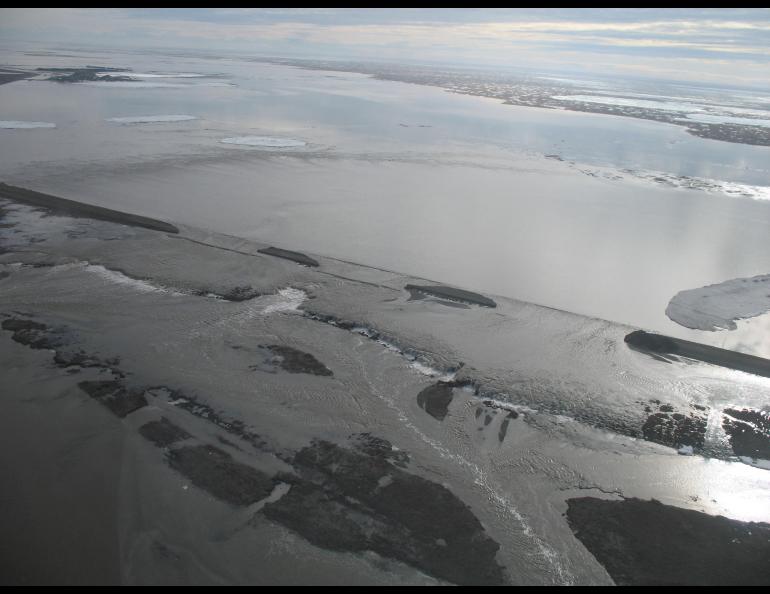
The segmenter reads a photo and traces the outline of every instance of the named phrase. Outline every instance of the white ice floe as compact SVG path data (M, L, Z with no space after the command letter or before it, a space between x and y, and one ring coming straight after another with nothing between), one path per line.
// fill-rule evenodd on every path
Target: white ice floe
M587 95L569 95L567 96L555 96L551 98L562 101L589 103L634 108L641 108L684 113L686 119L678 120L684 123L689 121L703 123L749 125L765 127L770 127L770 119L761 118L738 117L742 115L770 116L770 112L763 110L715 105L666 100L659 101L624 97L618 97Z
M731 124L755 126L766 127L770 128L770 119L749 118L726 115L722 115L706 113L700 114L688 114L684 120L679 121L690 121L702 123L725 124Z
M0 121L0 129L25 129L48 128L56 128L55 123L31 121Z
M293 148L305 146L306 142L297 139L289 138L284 138L264 136L244 136L240 137L234 137L222 139L221 143L246 146L254 146L272 148Z
M297 310L302 303L307 299L307 294L302 290L289 287L284 289L279 290L277 294L263 298L271 300L264 307L260 313L267 315L280 312L288 312Z
M106 121L122 124L160 123L189 121L199 119L195 116L185 115L150 115L146 116L120 117L106 118Z
M694 104L672 101L658 101L617 97L585 95L571 95L567 96L554 96L551 98L561 101L565 101L589 103L618 106L660 110L665 111L692 113L696 113L704 111L703 107Z
M704 191L710 193L718 193L734 197L750 198L756 200L770 200L770 187L737 183L713 179L678 175L659 171L637 170L622 170L624 172L640 179L678 188ZM603 170L599 175L612 179L615 172ZM594 172L601 172L597 168Z
M733 279L721 283L679 292L671 300L666 309L666 315L673 321L687 328L710 331L726 329L733 330L737 328L736 321L761 315L770 311L770 274L746 278Z
M720 107L721 111L731 114L746 115L754 115L759 116L763 118L770 118L770 111L766 110L758 109L729 106Z

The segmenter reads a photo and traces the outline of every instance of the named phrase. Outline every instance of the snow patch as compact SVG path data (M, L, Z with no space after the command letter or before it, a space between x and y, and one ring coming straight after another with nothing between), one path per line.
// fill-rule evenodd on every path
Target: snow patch
M688 114L685 120L678 120L684 122L690 121L703 123L724 124L731 124L766 127L770 129L770 119L749 118L726 115L704 113L702 114Z
M676 112L695 113L704 111L703 108L692 104L672 101L658 101L639 99L631 99L619 97L598 96L584 95L570 95L566 96L554 96L551 98L561 101L579 102L618 106L625 107L631 107Z
M746 278L733 279L721 283L679 292L671 300L666 309L666 315L673 321L685 327L698 330L714 331L727 329L733 330L737 329L736 320L755 317L770 312L770 274Z
M279 290L277 294L265 297L270 302L262 309L261 313L265 315L281 312L288 312L297 310L302 303L307 299L307 294L302 290L289 287L284 289Z
M710 193L718 193L733 197L742 197L757 200L770 200L770 187L744 184L705 178L676 175L664 172L654 171L622 170L624 172L643 180L649 181L676 188L698 190Z

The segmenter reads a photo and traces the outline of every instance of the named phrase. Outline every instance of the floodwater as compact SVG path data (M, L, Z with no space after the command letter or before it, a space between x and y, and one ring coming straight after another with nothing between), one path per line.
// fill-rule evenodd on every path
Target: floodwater
M60 84L31 79L0 86L2 120L52 122L56 129L0 130L0 176L4 181L67 197L400 272L758 354L770 355L770 347L755 329L763 325L742 323L737 331L712 333L682 329L664 316L667 303L678 291L770 271L770 199L770 148L700 139L676 126L621 117L505 105L496 100L450 93L437 88L374 79L359 74L308 70L239 60L127 55L31 56L5 53L3 62L27 67L95 64L131 68L143 76L135 83ZM111 118L171 119L189 115L197 120L119 124Z

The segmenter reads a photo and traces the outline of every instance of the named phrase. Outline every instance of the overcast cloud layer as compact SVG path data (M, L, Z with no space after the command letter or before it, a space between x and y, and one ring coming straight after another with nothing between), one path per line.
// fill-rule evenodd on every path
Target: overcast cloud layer
M402 61L484 66L507 69L524 68L587 74L617 74L737 85L770 86L770 9L224 9L4 9L0 9L0 45L29 42L52 48L65 46L175 49L293 57Z

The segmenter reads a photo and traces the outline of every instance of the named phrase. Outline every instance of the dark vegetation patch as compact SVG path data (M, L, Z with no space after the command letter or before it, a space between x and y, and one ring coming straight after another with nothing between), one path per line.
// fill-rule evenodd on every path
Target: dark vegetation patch
M405 469L410 460L409 453L396 449L388 440L371 435L371 433L366 432L352 435L351 440L355 449L366 455L377 459L386 460L391 463Z
M89 354L82 350L68 352L63 350L58 350L54 356L54 362L61 367L67 367L71 366L86 367L113 368L118 366L120 362L119 357L114 357L106 359L102 359L97 356Z
M145 394L157 395L158 391L164 393L175 407L212 423L259 449L264 449L268 446L260 436L250 430L242 421L228 418L208 405L179 391L163 386L157 386L144 389L129 389L122 383L125 373L115 367L120 363L118 357L106 359L80 351L68 351L63 336L54 332L44 324L30 319L10 318L2 321L0 327L13 333L12 339L31 348L54 350L54 361L59 367L66 367L69 373L81 366L106 369L119 379L81 382L79 386L93 398L106 406L114 413L121 418L147 404Z
M242 286L237 286L230 289L219 295L223 299L234 302L239 302L249 300L260 296L263 294L249 285L244 285Z
M108 71L116 71L121 69L103 68L92 66L88 66L84 68L73 68L69 69L57 68L41 68L37 70L60 73L48 79L56 82L65 83L74 83L90 81L108 81L135 82L134 79L124 75L108 75L98 76L98 73Z
M61 338L50 332L49 328L44 324L28 319L11 318L3 320L0 325L3 330L12 332L12 340L19 343L34 349L54 349L61 344Z
M632 348L646 353L657 358L674 356L687 358L744 372L762 376L770 377L770 360L755 356L671 337L647 332L642 330L636 330L625 336L625 342Z
M92 398L101 403L117 416L122 419L129 414L148 405L147 401L144 395L144 390L131 390L124 387L120 381L116 380L104 380L100 381L83 381L77 385Z
M237 419L228 418L221 412L191 396L185 394L179 390L172 389L165 386L156 386L147 389L147 392L156 396L159 392L165 394L169 401L173 403L174 407L185 411L197 417L210 422L250 444L257 449L264 450L268 447L267 442L257 434L249 430L245 423Z
M450 382L439 382L423 389L417 396L417 404L430 415L442 422L448 413L448 408L453 399L453 391L454 385Z
M9 83L28 78L32 76L32 74L23 72L17 72L6 70L2 70L0 73L0 85Z
M674 408L668 404L662 404L658 401L650 401L654 408L646 405L645 410L650 413L642 427L642 435L645 440L676 448L683 446L691 446L697 449L703 449L707 425L707 415L703 415L698 411L692 411L688 414L674 412Z
M274 247L269 247L267 248L259 249L258 252L264 254L290 260L305 266L314 267L318 267L319 265L318 261L302 253L283 249Z
M273 481L268 475L251 467L236 461L226 452L211 445L201 445L197 446L188 446L172 450L167 454L170 466L192 481L195 486L232 505L243 506L249 505L267 497L273 489Z
M270 354L267 359L260 364L253 365L252 369L262 369L264 365L277 366L290 373L304 373L319 376L333 376L333 372L320 362L313 355L285 345L261 345L260 348L267 349Z
M617 585L682 586L724 585L729 586L768 585L770 578L770 525L762 523L747 523L666 505L654 500L627 499L622 501L612 501L587 497L568 500L567 520L574 534L605 568Z
M387 456L378 455L379 447L374 450L349 449L324 441L315 441L295 455L293 463L296 475L283 475L279 478L291 485L289 492L276 502L267 504L262 511L266 517L287 527L317 546L332 550L358 552L369 550L386 557L401 561L442 580L465 585L500 585L506 581L496 556L499 545L490 538L470 509L446 487L409 473L393 465Z
M131 226L141 227L164 232L178 234L178 228L168 223L154 219L122 212L80 202L53 196L6 184L0 182L0 197L16 202L27 204L53 212L76 218L88 218L116 223Z
M165 417L163 417L158 421L152 421L142 425L139 429L140 434L147 439L160 447L166 447L174 443L192 437L188 432L174 424Z
M16 318L10 318L2 321L0 325L4 330L12 332L12 340L34 349L41 349L54 350L53 360L56 365L63 368L74 367L88 367L108 369L121 376L122 372L117 369L120 361L117 357L103 359L96 355L89 354L82 350L68 350L64 334L60 328L57 332L44 324L30 319Z
M408 284L404 287L411 295L412 299L416 298L421 293L447 299L454 301L469 303L486 307L495 308L496 304L494 301L480 294L456 288L438 285L426 286Z
M498 432L498 436L499 442L503 442L507 434L508 428L511 420L518 418L518 414L514 411L509 411L504 419L501 424Z
M770 412L751 409L724 409L723 427L729 437L730 443L736 455L770 460Z
M417 405L438 420L442 421L448 413L448 409L454 397L454 388L475 387L471 382L463 380L454 380L450 381L439 381L434 384L423 389L417 396ZM476 389L474 394L478 394L478 389Z

